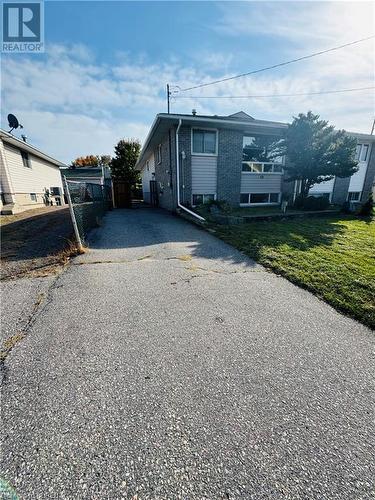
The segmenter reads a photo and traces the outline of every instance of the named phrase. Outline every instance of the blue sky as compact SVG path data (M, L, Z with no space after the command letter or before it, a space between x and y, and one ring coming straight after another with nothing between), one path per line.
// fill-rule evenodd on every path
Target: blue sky
M1 60L2 78L2 128L7 128L5 117L10 112L15 113L23 124L30 141L63 161L69 162L78 155L112 153L114 144L122 137L137 137L144 140L156 113L165 111L165 86L166 82L184 87L263 67L374 34L374 5L370 2L139 2L45 1L45 31L46 53L38 55L3 55ZM374 44L372 40L345 49L271 71L194 91L194 96L295 93L369 86L374 85ZM256 118L289 121L292 116L310 109L339 127L369 133L374 113L374 95L368 91L349 94L292 98L231 100L177 99L172 103L172 111L188 113L195 107L200 114L229 114L242 109Z

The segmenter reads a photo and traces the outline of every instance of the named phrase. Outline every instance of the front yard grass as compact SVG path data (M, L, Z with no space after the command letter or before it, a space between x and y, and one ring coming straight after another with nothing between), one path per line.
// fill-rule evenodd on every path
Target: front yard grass
M339 310L375 329L375 220L370 218L357 218L353 216L332 216L327 217L285 220L281 221L262 221L234 226L215 226L216 234L223 239L265 266L284 276L293 282L309 290Z

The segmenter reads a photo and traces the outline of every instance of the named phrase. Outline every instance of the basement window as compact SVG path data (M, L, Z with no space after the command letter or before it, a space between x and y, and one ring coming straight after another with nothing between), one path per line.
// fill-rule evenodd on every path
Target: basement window
M30 160L29 153L25 151L21 151L21 155L23 163L23 166L27 168L31 168L31 164Z
M193 194L192 199L192 205L195 206L201 205L209 202L210 201L215 199L215 195L213 194Z
M278 204L280 201L280 193L240 193L240 204L244 205L257 204Z

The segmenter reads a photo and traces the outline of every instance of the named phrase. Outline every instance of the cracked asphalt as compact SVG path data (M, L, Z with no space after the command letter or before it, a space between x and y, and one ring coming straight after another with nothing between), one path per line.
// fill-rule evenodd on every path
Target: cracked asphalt
M375 498L374 359L375 336L369 329L342 315L306 291L269 272L212 235L175 216L155 209L117 210L106 215L105 224L92 234L89 252L73 260L63 273L42 285L45 298L29 324L26 337L14 347L3 365L1 445L1 477L24 499L371 499ZM32 299L24 303L32 311ZM6 323L12 320L8 310Z

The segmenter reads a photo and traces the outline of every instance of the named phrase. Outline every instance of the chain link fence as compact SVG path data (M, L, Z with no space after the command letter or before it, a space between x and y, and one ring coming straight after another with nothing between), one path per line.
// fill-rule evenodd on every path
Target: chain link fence
M112 209L112 194L110 186L106 185L101 185L87 182L73 181L64 178L65 189L70 210L75 233L79 247L84 245L89 231L95 227L99 226L106 211Z

